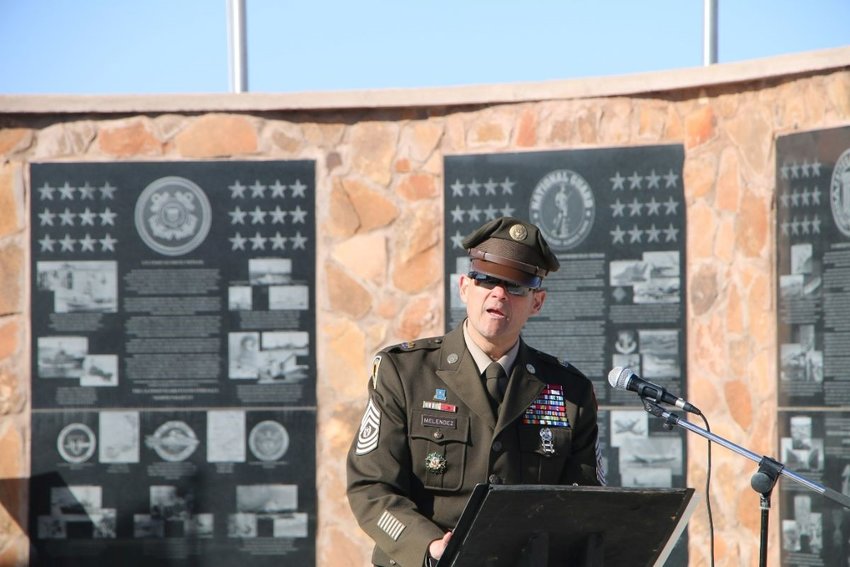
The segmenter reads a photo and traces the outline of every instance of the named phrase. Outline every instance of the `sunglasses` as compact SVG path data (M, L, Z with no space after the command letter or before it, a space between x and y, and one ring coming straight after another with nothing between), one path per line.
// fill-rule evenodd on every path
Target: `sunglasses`
M478 285L487 289L492 289L496 287L503 287L508 294L516 296L527 296L532 289L526 286L519 285L494 277L474 271L470 271L467 275Z

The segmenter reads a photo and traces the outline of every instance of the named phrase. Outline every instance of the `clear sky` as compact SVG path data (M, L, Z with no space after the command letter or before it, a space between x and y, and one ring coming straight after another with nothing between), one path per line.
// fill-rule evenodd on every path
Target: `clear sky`
M248 90L254 92L296 92L505 83L627 74L703 65L703 0L246 0ZM48 94L218 93L229 92L226 0L0 0L0 94ZM850 45L850 0L718 0L718 61L722 63Z

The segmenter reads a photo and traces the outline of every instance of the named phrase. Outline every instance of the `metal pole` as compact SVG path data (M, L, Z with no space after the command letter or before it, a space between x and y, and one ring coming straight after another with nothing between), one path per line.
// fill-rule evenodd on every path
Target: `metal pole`
M246 43L245 4L244 0L227 0L228 48L229 78L230 92L238 93L247 92L247 54Z
M703 60L703 64L706 66L717 63L717 0L704 0Z

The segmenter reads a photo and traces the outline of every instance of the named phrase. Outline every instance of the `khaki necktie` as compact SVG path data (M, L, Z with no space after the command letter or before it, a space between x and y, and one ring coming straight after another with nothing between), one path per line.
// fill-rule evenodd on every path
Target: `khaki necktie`
M498 407L501 403L503 398L504 382L506 382L507 376L502 366L497 362L492 362L487 368L484 375L486 380L485 385L494 409Z

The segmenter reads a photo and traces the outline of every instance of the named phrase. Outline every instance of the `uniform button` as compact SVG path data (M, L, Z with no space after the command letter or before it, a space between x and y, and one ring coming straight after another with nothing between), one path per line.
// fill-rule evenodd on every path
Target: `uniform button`
M397 562L394 560L390 560L390 564L393 565L397 565Z
M439 431L435 431L432 436L436 439L441 439L443 438L443 434Z
M488 477L488 481L490 484L497 485L502 483L502 479L497 475L496 474L492 474Z
M492 450L495 452L500 452L502 449L502 443L499 441L495 441L492 445Z

